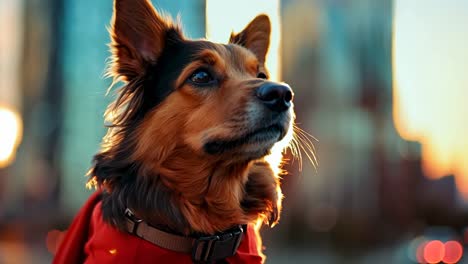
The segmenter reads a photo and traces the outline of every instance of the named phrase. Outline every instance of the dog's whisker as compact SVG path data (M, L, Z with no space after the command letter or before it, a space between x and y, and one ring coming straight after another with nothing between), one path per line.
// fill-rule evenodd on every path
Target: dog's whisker
M298 126L298 124L293 124L294 128L299 132L306 135L311 138L318 142L319 140L315 137L309 133Z
M314 145L312 141L312 139L318 142L319 140L312 135L307 132L296 125L294 125L295 132L298 134L299 134L305 138L314 148L315 149Z
M301 145L304 149L304 150L310 159L311 156L313 159L313 163L314 167L318 165L318 162L315 153L315 146L314 146L312 141L305 135L303 134L299 134L299 137L302 143Z
M311 139L311 138L317 141L318 141L317 139L308 133L298 127L295 127L296 130L297 128L297 136L306 144L310 147L312 151L315 151L315 146Z
M302 171L302 154L300 149L299 148L299 144L300 144L296 138L295 134L291 140L290 149L293 156L292 162L293 160L293 163L295 159L297 159L299 168L299 171Z
M302 154L304 154L311 163L316 171L318 166L318 162L317 158L315 154L315 147L311 139L311 138L318 141L317 139L294 124L294 134L293 139L291 143L291 148L293 155L297 157L299 161L299 169L301 172L302 168L302 162L303 158ZM295 151L298 154L294 155Z

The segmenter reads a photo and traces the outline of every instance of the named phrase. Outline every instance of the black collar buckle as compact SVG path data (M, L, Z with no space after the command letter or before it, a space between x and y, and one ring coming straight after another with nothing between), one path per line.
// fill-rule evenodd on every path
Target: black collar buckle
M207 236L201 237L195 240L193 246L192 255L192 259L197 263L210 263L214 261L222 259L235 255L236 252L242 240L244 229L240 224L239 226L219 234L211 236Z
M139 224L142 223L143 220L136 217L134 213L128 208L127 207L124 213L126 217L129 221L127 221L127 227L128 227L131 234L136 235L138 236L137 231Z

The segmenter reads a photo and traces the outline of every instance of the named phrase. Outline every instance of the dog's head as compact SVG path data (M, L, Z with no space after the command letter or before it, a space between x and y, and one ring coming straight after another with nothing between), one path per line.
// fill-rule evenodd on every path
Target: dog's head
M108 113L112 126L104 141L102 150L95 158L95 165L91 171L94 180L111 192L117 192L139 178L143 178L153 183L141 183L149 186L161 184L167 193L175 191L177 195L164 202L183 208L180 213L187 218L186 212L196 210L193 208L207 206L208 193L217 187L233 189L232 193L215 199L224 199L238 207L244 192L248 169L254 161L262 160L278 145L285 146L290 139L293 116L292 104L293 92L288 85L271 81L265 63L271 30L269 18L265 15L259 15L248 24L244 30L237 34L232 34L228 44L220 44L202 40L190 40L185 38L180 28L169 19L158 14L147 0L116 0L114 8L114 14L111 31L113 59L110 70L110 75L126 84L119 91L119 97L109 108ZM118 198L137 207L130 198Z

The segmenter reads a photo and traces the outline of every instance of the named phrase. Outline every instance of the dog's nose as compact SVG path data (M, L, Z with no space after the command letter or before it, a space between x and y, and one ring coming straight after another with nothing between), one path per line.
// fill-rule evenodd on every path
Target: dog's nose
M290 108L293 95L291 88L289 86L276 83L268 82L258 87L256 91L256 95L263 103L265 105L270 109L274 111L280 112L288 110Z

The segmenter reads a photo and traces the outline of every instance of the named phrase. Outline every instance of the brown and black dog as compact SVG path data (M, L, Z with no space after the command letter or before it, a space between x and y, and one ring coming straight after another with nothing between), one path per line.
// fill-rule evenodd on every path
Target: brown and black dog
M128 232L128 212L131 208L132 216L164 232L189 237L218 234L237 226L256 226L255 237L261 223L275 224L280 216L282 196L279 179L282 152L292 139L293 113L293 92L287 84L270 81L265 62L270 40L270 19L265 15L260 15L251 21L241 33L231 35L229 44L219 44L203 40L190 40L185 38L179 25L157 12L148 0L115 0L111 33L112 62L108 75L124 83L115 102L109 106L106 116L111 125L90 171L89 184L101 190L102 220L118 231ZM256 247L261 248L261 238L254 237Z

